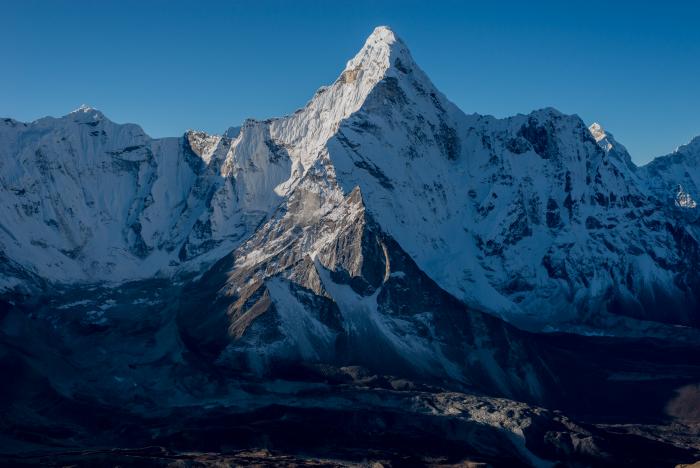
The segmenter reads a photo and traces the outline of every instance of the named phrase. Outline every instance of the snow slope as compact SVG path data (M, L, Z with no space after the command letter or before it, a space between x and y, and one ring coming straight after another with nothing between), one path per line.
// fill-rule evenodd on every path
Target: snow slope
M5 118L0 128L0 248L10 263L51 282L116 282L206 268L231 251L235 258L230 275L255 272L261 281L286 271L280 267L258 271L272 251L287 248L285 235L273 240L262 235L276 219L293 234L319 228L356 188L369 215L441 288L470 306L481 308L528 329L555 329L586 325L594 328L619 326L619 317L697 325L699 299L697 201L700 184L698 140L639 169L634 165L626 149L598 124L587 128L579 117L545 109L504 119L464 113L439 92L412 58L407 46L387 27L378 27L332 85L320 88L309 102L290 116L262 121L249 120L220 137L192 131L180 138L150 139L138 126L113 124L98 111L85 107L59 119L47 118L26 124ZM316 256L324 241L323 236L300 243L293 257ZM0 287L12 288L24 281L14 265ZM270 291L285 292L276 283Z

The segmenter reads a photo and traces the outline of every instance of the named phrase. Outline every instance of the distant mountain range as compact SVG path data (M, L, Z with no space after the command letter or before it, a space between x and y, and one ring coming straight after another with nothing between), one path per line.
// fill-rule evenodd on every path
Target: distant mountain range
M151 139L135 124L114 124L100 112L85 105L63 117L23 123L6 117L0 124L0 369L18 376L4 391L5 441L27 453L38 449L162 445L170 450L222 451L222 445L203 449L206 434L180 439L183 408L190 408L194 433L211 423L214 407L238 421L275 403L296 414L295 424L276 439L266 427L245 443L259 447L260 434L277 441L274 448L295 452L289 431L335 427L323 418L359 407L367 414L452 418L455 425L478 423L482 429L464 428L446 457L543 466L554 460L574 460L582 465L696 460L700 442L687 435L698 428L686 418L700 394L692 385L700 381L700 137L644 166L636 167L624 146L598 124L587 127L579 117L548 108L504 119L464 113L439 92L412 58L405 44L387 27L378 27L332 85L320 88L305 106L289 116L262 121L250 120L220 136L192 130L181 137ZM427 437L420 429L403 421L388 432ZM120 423L101 434L95 414ZM377 449L392 457L407 449L388 444ZM441 423L434 429L444 440L457 437ZM560 409L587 423L579 423L539 406ZM603 427L607 414L612 424L627 423L626 430ZM621 403L634 388L644 388L639 395Z

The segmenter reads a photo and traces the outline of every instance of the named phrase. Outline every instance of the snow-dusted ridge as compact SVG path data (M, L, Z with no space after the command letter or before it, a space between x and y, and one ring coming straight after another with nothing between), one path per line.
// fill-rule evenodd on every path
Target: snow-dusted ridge
M604 327L609 312L645 319L695 324L700 280L692 266L699 236L696 201L700 195L700 139L643 167L634 166L627 150L597 123L587 128L580 119L549 108L505 119L465 114L440 93L412 58L407 46L384 25L375 29L333 84L320 88L304 107L285 117L263 121L250 120L220 136L191 131L178 138L151 139L136 124L115 125L97 110L84 106L59 119L47 118L24 124L7 118L0 123L0 257L8 259L0 288L13 288L26 282L19 269L54 283L117 282L203 269L237 248L237 268L253 269L263 279L282 270L257 271L254 266L278 253L263 243L252 245L257 234L275 222L302 231L333 216L357 187L369 216L411 256L421 270L457 299L532 329L585 319ZM313 256L334 240L322 237L300 247ZM667 315L658 308L669 302L677 306Z

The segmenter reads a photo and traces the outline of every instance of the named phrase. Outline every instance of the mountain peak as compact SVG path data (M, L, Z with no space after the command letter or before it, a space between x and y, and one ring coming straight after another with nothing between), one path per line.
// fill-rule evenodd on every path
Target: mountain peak
M392 44L400 40L389 26L381 25L376 27L370 35L367 41L373 40L374 41L383 41L388 44Z
M388 77L397 78L408 76L414 81L420 81L424 90L433 89L429 80L415 63L402 40L387 26L379 26L373 30L358 53L347 63L345 68L333 84L319 88L312 98L305 106L286 118L277 120L276 124L280 129L273 132L289 132L295 145L302 140L301 135L306 135L303 149L296 150L292 149L290 154L299 161L302 168L308 168L315 163L320 148L336 133L341 122L360 109L377 84ZM316 117L323 114L322 120Z
M69 113L66 117L77 118L81 121L86 120L100 120L104 118L104 115L98 110L86 104L82 104L76 109Z
M87 113L96 111L98 110L86 104L81 104L80 106L71 112L69 113L72 114L83 113Z
M676 154L696 154L700 153L700 136L695 136L697 137L692 138L689 142L676 148L673 153Z
M363 47L347 64L341 78L345 82L352 82L361 70L365 76L375 83L396 68L405 73L414 68L411 56L404 42L387 26L377 26L367 38Z

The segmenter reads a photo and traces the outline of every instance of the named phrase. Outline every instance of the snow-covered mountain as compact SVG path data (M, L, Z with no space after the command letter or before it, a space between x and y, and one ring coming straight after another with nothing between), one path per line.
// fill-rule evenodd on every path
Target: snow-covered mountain
M582 466L650 465L697 460L699 449L696 415L700 326L700 138L642 167L635 166L627 150L600 126L549 108L503 119L462 112L436 89L400 39L387 27L378 27L332 85L320 88L306 105L289 116L262 121L249 120L220 136L191 131L177 138L151 139L137 125L113 123L97 110L84 106L65 116L23 123L8 118L0 122L0 372L14 377L0 392L0 464L14 464L2 454L50 450L65 458L87 447L146 447L125 453L126 461L199 456L194 452L230 452L234 448L267 447L309 453L343 446L348 459L390 449L436 459L448 452L454 464L473 459L506 466L552 466L558 459ZM84 455L101 458L99 450Z
M230 274L244 281L264 281L277 275L294 280L287 260L269 266L265 262L284 251L288 258L311 259L317 271L339 266L321 254L337 240L325 230L334 215L353 220L346 205L354 193L381 233L392 238L428 277L460 301L531 329L589 326L600 328L629 327L628 318L697 325L700 291L697 200L700 181L698 140L638 169L623 146L597 124L587 128L579 117L548 109L504 119L464 113L439 92L413 60L405 44L389 28L379 26L333 84L320 89L306 106L285 118L248 122L220 137L192 131L179 138L151 139L135 124L117 125L95 110L85 106L59 119L46 118L27 124L5 118L0 127L0 242L5 274L1 284L6 290L40 280L53 283L115 282L201 271L232 251L235 258ZM269 239L276 222L285 226L280 239ZM351 278L358 273L346 265Z
M192 132L181 138L151 139L136 124L117 125L105 118L100 112L88 107L83 107L59 119L45 118L26 125L6 118L0 130L2 178L2 251L10 258L37 275L50 281L63 283L109 281L116 282L155 275L160 271L170 271L181 262L203 251L209 252L222 243L233 243L265 215L237 200L232 178L223 166L231 141L221 137L211 137Z
M657 158L644 167L645 175L650 185L651 189L655 191L659 198L666 200L673 198L677 207L690 209L689 213L694 213L693 209L697 208L697 201L700 196L700 137L696 137L689 143L678 148L671 154Z

